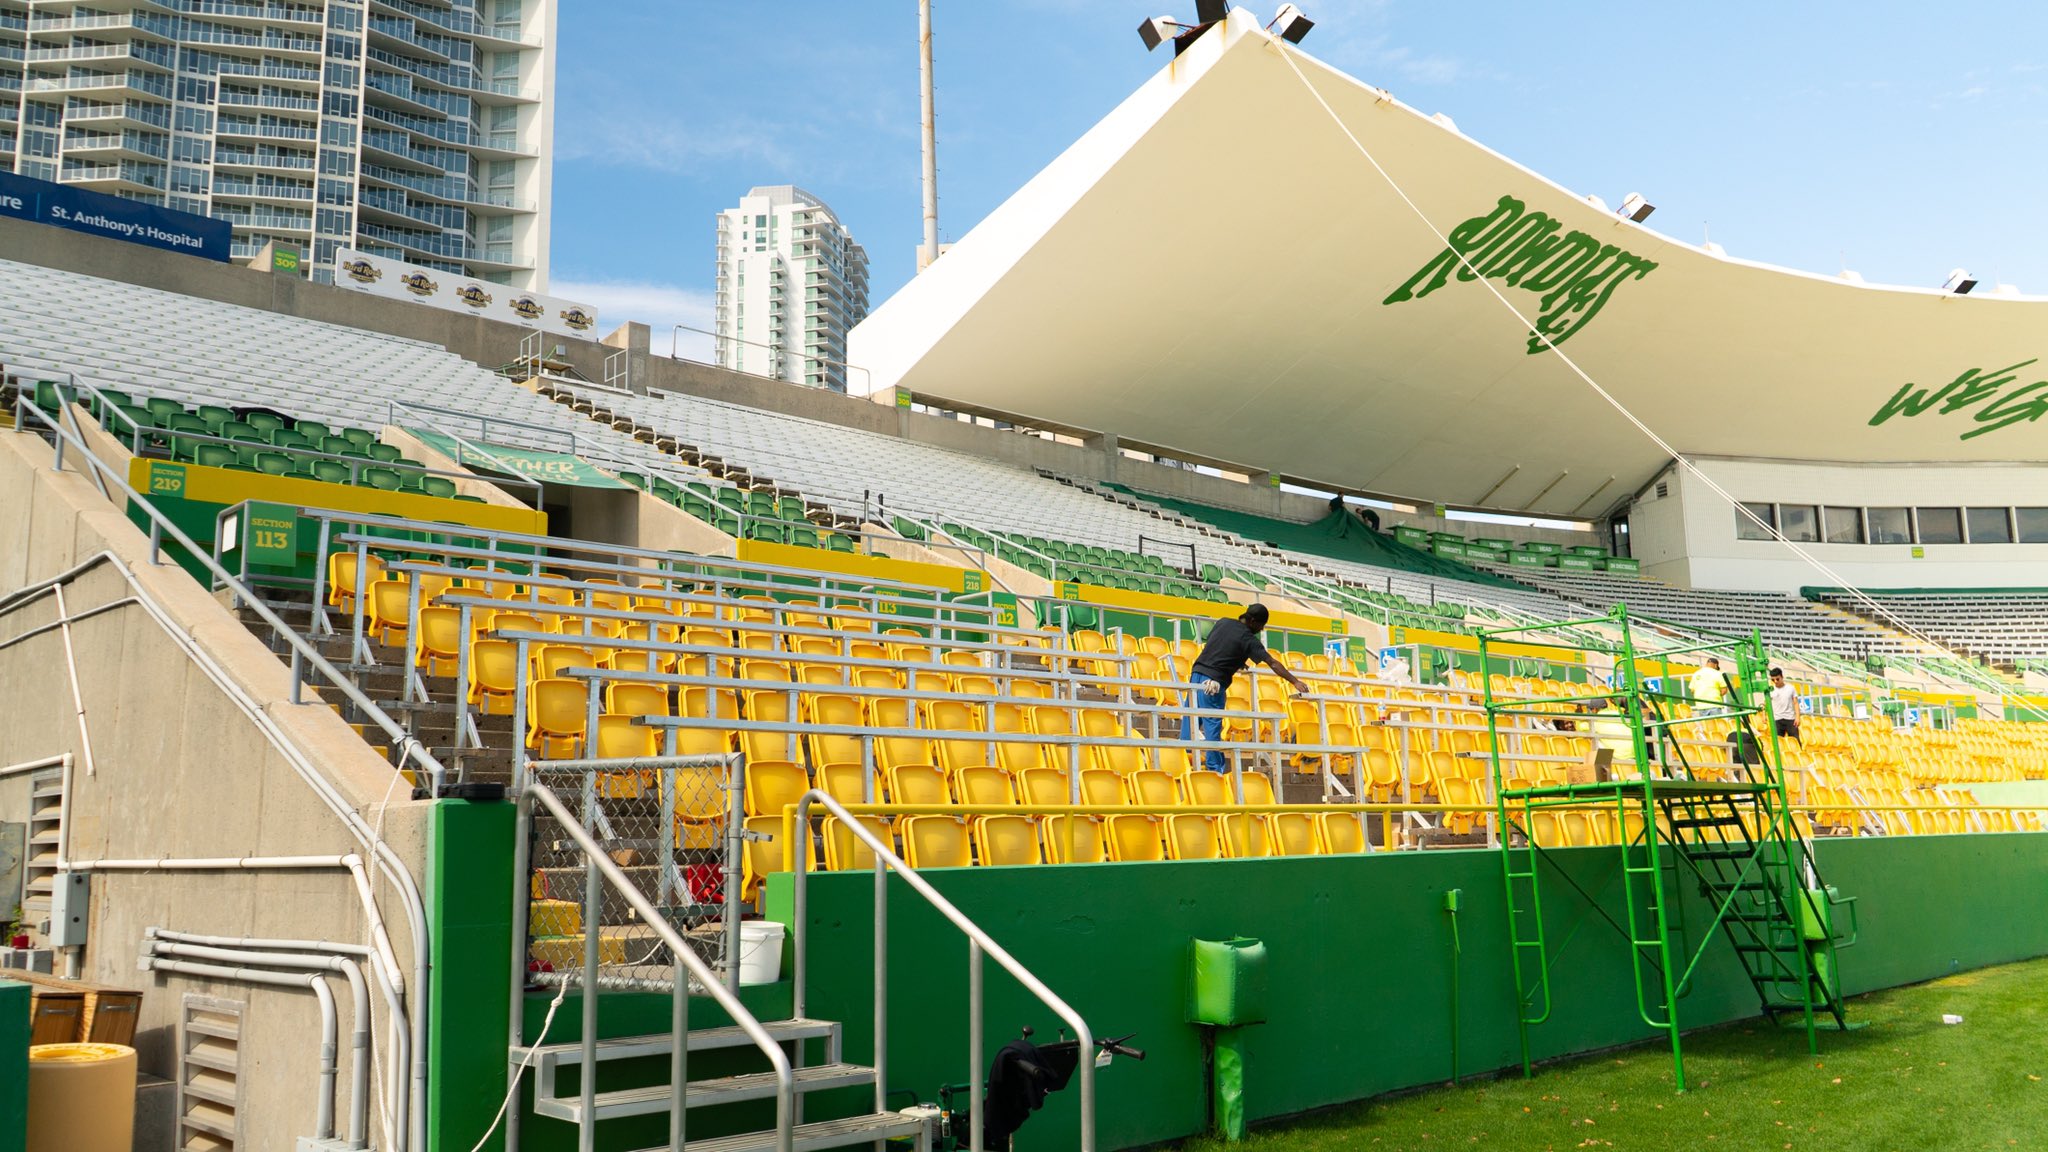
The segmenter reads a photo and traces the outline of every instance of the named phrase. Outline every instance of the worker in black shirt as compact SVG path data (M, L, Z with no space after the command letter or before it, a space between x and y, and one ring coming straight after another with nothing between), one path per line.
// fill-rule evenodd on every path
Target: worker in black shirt
M1258 636L1267 624L1269 613L1264 605L1256 603L1249 605L1238 618L1220 618L1213 625L1205 645L1190 670L1196 710L1188 729L1191 739L1197 729L1203 741L1220 741L1222 721L1215 713L1225 707L1227 690L1236 673L1253 660L1267 665L1298 692L1308 692L1308 687L1267 650ZM1226 759L1221 749L1209 749L1204 756L1205 767L1213 771L1225 771Z

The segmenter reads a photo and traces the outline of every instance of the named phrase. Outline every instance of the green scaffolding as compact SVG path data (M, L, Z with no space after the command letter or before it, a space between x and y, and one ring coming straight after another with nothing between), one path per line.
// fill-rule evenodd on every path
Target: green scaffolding
M1758 995L1762 1015L1799 1024L1816 1053L1821 1024L1847 1029L1835 954L1854 941L1854 903L1823 885L1790 806L1765 688L1768 660L1761 637L1714 633L1632 614L1618 604L1604 617L1482 630L1479 645L1524 1072L1531 1073L1529 1029L1551 1018L1551 965L1590 913L1607 922L1630 947L1637 1012L1646 1025L1669 1035L1677 1088L1685 1091L1679 1003L1717 939L1731 946ZM1550 716L1557 704L1614 705L1603 729L1611 738L1624 726L1633 755L1631 768L1589 781L1513 787L1502 763L1502 718ZM1621 881L1624 915L1615 919L1563 870L1549 869L1577 890L1584 903L1553 949L1541 897L1551 845L1539 842L1538 825L1557 827L1564 812L1612 812L1617 860L1600 889ZM1585 694L1532 700L1497 698L1490 673L1516 667L1489 650L1502 642L1550 644L1613 658L1612 685L1605 692L1589 681ZM1669 674L1673 659L1702 664L1711 655L1735 670L1723 671L1721 699L1695 698ZM1729 764L1704 761L1677 736L1679 724L1729 724ZM1687 925L1680 893L1695 883L1712 911L1705 924ZM1619 634L1612 642L1587 642L1574 630L1600 625ZM1638 649L1638 636L1657 638L1655 649ZM1657 678L1643 675L1645 663L1665 672Z

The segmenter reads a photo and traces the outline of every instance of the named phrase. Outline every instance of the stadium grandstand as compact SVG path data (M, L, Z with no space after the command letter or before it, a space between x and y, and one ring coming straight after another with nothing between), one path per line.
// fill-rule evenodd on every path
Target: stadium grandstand
M2037 431L1958 441L1927 400L1885 427L1859 398L1968 367L1951 349L2038 332L2042 301L1950 298L1773 270L1672 241L1549 183L1298 50L1243 11L1182 34L1177 58L855 331L848 357L874 371L877 393L854 398L654 354L644 324L592 340L0 217L0 858L20 890L0 985L0 1152L30 1081L24 1042L124 1044L147 1081L135 1119L175 1149L748 1149L1133 1148L1626 1044L1670 1049L1669 1090L1685 1091L1692 1030L1761 1016L1822 1054L1858 1024L1857 995L2048 952L2048 593L2039 588ZM1095 239L1166 189L1240 203L1341 170L1360 187L1325 252L1216 238L1199 257L1170 235L1127 237L1113 266ZM1260 604L1278 673L1251 663L1202 703L1210 631ZM1710 409L1786 383L1808 379L1791 430L1732 443ZM1699 349L1676 326L1710 314L1812 327ZM1263 342L1311 300L1357 316L1280 359ZM1762 358L1801 341L1847 373L1834 385ZM1563 255L1578 249L1601 279L1564 283ZM1263 126L1222 155L1208 145L1238 122ZM1253 301L1224 283L1294 284Z

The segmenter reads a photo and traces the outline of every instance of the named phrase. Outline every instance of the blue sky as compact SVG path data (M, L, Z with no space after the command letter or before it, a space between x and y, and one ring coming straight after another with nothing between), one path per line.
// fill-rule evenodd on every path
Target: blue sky
M1851 267L1870 281L1934 286L1959 264L1980 278L2048 296L2048 229L2039 225L2048 158L2048 10L2036 3L1720 3L1715 5L1297 0L1318 23L1303 48L1425 111L1449 113L1464 133L1573 190L1609 201L1640 190L1659 208L1650 226L1695 243L1708 234L1735 256L1827 273ZM599 306L608 321L645 320L666 350L672 323L709 327L714 215L755 184L798 183L827 200L871 254L875 305L911 276L920 232L916 11L913 0L569 0L559 27L552 291ZM1147 15L1192 16L1192 0L935 0L942 240L964 233L1166 61L1145 52L1134 30ZM1262 17L1280 0L1257 0Z

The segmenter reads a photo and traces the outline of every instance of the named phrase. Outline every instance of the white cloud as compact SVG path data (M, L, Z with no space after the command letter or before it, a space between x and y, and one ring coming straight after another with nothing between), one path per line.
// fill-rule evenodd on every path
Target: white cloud
M609 331L631 320L650 326L654 350L665 352L672 337L678 356L709 362L712 352L712 337L705 334L714 328L713 296L709 292L661 282L622 280L579 280L553 277L548 293L596 308L602 328ZM702 331L674 331L675 324Z

